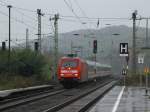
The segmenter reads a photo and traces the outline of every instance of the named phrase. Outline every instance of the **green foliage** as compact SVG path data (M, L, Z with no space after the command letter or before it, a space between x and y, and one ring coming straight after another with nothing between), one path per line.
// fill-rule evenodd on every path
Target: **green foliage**
M126 84L129 85L135 86L139 86L140 82L140 75L135 75L131 74L127 76L126 77Z
M145 86L146 80L146 75L144 74L135 74L137 75L133 74L128 74L126 77L126 81L125 81L127 86ZM120 83L122 84L120 85L124 85L124 80L123 77ZM147 79L148 77L148 80L150 80L150 76L148 75ZM150 86L150 82L148 82L149 87Z
M8 52L6 51L0 51L0 74L4 72L7 72L8 70Z
M0 49L0 90L18 88L27 87L37 85L46 84L50 81L51 77L51 73L50 69L52 65L52 56L46 56L28 49L23 49L25 50L12 50L10 54L10 59L8 62L8 58L9 54L8 51L1 51Z
M42 76L42 79L46 80L50 80L51 78L51 74L50 76L51 73L49 64L48 64L44 66L42 70L42 74L44 74L40 76Z
M33 75L37 74L40 75L42 74L42 70L45 65L46 65L46 61L43 56L36 52L33 52L29 50L24 50L19 52L18 51L18 56L17 58L19 63L17 64L19 64L19 68L18 70L19 74L21 73L23 75L27 75L25 76L30 75L28 76L35 74Z
M30 77L23 76L19 75L13 75L3 74L2 76L1 74L0 81L0 90L5 90L9 89L22 88L28 87L36 85L44 84L48 83L45 81L41 81L37 80L34 76Z
M39 53L29 50L26 49L24 50L11 51L10 60L10 62L8 62L8 51L0 51L0 74L8 74L9 70L11 74L11 75L15 75L17 74L27 77L34 76L39 79L43 78L46 79L45 77L48 75L50 75L48 71L48 65L49 65L44 56Z

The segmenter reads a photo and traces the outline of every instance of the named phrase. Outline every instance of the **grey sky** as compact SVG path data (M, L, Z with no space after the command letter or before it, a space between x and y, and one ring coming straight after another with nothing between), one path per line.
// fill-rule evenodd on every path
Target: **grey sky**
M69 4L73 8L75 13L79 16L84 16L79 9L75 1L77 1L80 6L84 11L88 17L94 17L99 18L97 17L108 18L131 18L131 14L134 10L138 10L138 14L141 16L146 17L150 17L150 7L149 9L150 1L148 0L66 0ZM10 4L14 6L14 7L18 7L37 11L35 10L38 8L42 9L43 14L44 13L48 13L52 14L59 13L60 15L73 16L74 16L72 12L68 8L64 2L64 0L0 0L1 1L5 2L6 4ZM23 23L28 24L25 25L15 21L12 21L12 37L15 38L24 38L25 36L25 29L29 27L31 37L36 38L35 34L38 32L36 31L37 25L37 21L36 23L37 17L36 12L29 12L17 9L12 9L12 16L18 20L21 20ZM59 25L59 32L68 32L74 30L89 28L95 28L96 30L96 26L97 20L92 21L92 25L88 23L90 22L89 21L84 19L83 22L87 22L87 24L85 25L81 25L77 18L72 19L76 21L77 22L70 22L66 20L61 20L60 18ZM8 37L8 17L3 15L0 12L0 29L1 39L7 39ZM104 21L100 21L100 27L106 27L105 24L118 25L126 25L130 26L132 25L132 21L126 20L108 20L102 20ZM50 25L49 19L50 15L45 15L42 19L42 23L43 28L41 32L46 33L52 32L52 28L47 25ZM8 14L8 10L5 6L0 6L0 11L4 12L4 13ZM145 22L146 21L141 21L139 26L144 26ZM25 16L26 15L30 16L30 19ZM17 11L21 12L22 14L18 13ZM35 26L35 28L36 29L32 28L30 28ZM28 26L26 25L31 25L31 27ZM64 18L67 19L71 19L69 18ZM2 5L3 3L0 2Z

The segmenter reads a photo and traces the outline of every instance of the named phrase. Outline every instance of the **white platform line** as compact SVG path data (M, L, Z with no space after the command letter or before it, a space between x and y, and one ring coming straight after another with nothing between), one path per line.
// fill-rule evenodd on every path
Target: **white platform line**
M119 95L118 96L114 106L112 112L116 112L120 102L125 88L125 87L124 85Z

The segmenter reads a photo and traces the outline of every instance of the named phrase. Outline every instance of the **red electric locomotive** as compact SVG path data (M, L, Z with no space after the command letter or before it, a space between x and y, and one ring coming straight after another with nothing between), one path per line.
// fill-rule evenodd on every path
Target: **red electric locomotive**
M99 76L106 75L104 76L110 75L110 71L111 67L107 65L104 65L90 61L86 61L78 57L62 57L59 62L58 69L58 79L63 86L67 88L71 87L72 86L81 82L83 82L87 81L96 77L101 77ZM95 71L95 66L96 68L96 74Z

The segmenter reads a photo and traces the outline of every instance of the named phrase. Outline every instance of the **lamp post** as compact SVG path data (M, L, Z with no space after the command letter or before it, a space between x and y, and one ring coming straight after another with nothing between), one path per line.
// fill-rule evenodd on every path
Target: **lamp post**
M8 70L10 74L10 55L11 45L10 40L11 42L11 10L12 6L10 5L6 6L9 8L9 48L8 61Z

